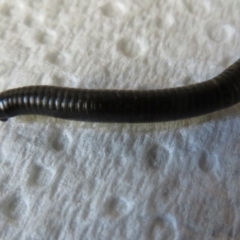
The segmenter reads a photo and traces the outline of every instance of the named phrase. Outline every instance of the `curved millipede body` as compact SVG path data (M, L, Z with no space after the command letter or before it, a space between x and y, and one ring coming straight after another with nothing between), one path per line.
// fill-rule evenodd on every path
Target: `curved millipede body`
M187 86L167 89L138 91L139 90L105 90L79 89L49 86L30 86L8 90L0 94L0 120L5 121L9 118L19 115L27 115L31 114L51 116L58 118L83 121L102 122L131 122L131 123L167 121L175 120L193 117L209 113L232 106L240 101L240 59L219 75L212 79L199 83Z

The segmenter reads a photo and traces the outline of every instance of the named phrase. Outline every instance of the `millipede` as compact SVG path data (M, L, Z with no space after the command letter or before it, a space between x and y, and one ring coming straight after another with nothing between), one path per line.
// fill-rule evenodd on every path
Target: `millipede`
M80 89L51 86L28 86L7 90L0 94L0 121L6 121L10 118L20 115L42 115L64 119L94 122L125 123L141 123L171 121L195 117L217 111L237 104L240 100L240 59L214 78L198 83L186 86L172 88L152 90L110 90Z

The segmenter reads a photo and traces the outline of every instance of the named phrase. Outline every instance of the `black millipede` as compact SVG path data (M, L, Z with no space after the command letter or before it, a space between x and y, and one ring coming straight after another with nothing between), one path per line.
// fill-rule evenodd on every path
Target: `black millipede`
M50 86L29 86L8 90L0 93L0 120L5 121L14 116L31 114L48 116L65 119L94 122L139 123L169 121L195 117L217 111L231 106L240 102L240 59L219 75L209 80L199 83L186 86L166 89L150 90L108 90L80 89Z

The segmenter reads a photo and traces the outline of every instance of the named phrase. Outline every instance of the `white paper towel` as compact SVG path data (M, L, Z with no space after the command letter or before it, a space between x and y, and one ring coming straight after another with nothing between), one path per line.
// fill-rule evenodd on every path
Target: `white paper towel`
M221 239L238 239L240 232L240 219L239 215L240 203L240 110L238 104L232 108L202 117L170 123L142 124L95 124L58 120L52 118L31 116L14 118L5 123L0 123L0 238L5 239ZM216 75L239 58L240 42L239 28L240 0L200 0L160 1L154 0L135 1L119 0L105 1L63 0L41 1L37 0L0 0L0 90L33 84L104 89L152 89L186 85L203 81Z

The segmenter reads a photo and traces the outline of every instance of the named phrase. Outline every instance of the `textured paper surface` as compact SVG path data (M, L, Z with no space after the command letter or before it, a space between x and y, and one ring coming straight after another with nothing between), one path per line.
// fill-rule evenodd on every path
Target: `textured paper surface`
M202 117L179 122L148 124L106 124L74 122L34 116L14 118L5 123L0 123L0 239L210 239L238 239L240 232L240 219L239 215L240 201L240 113L239 104L232 108ZM25 85L51 85L86 88L109 89L152 89L186 85L199 82L215 76L239 58L240 42L239 27L240 1L236 0L220 1L202 0L159 1L155 0L133 1L116 0L110 1L81 1L55 0L51 1L11 0L0 0L0 91Z

